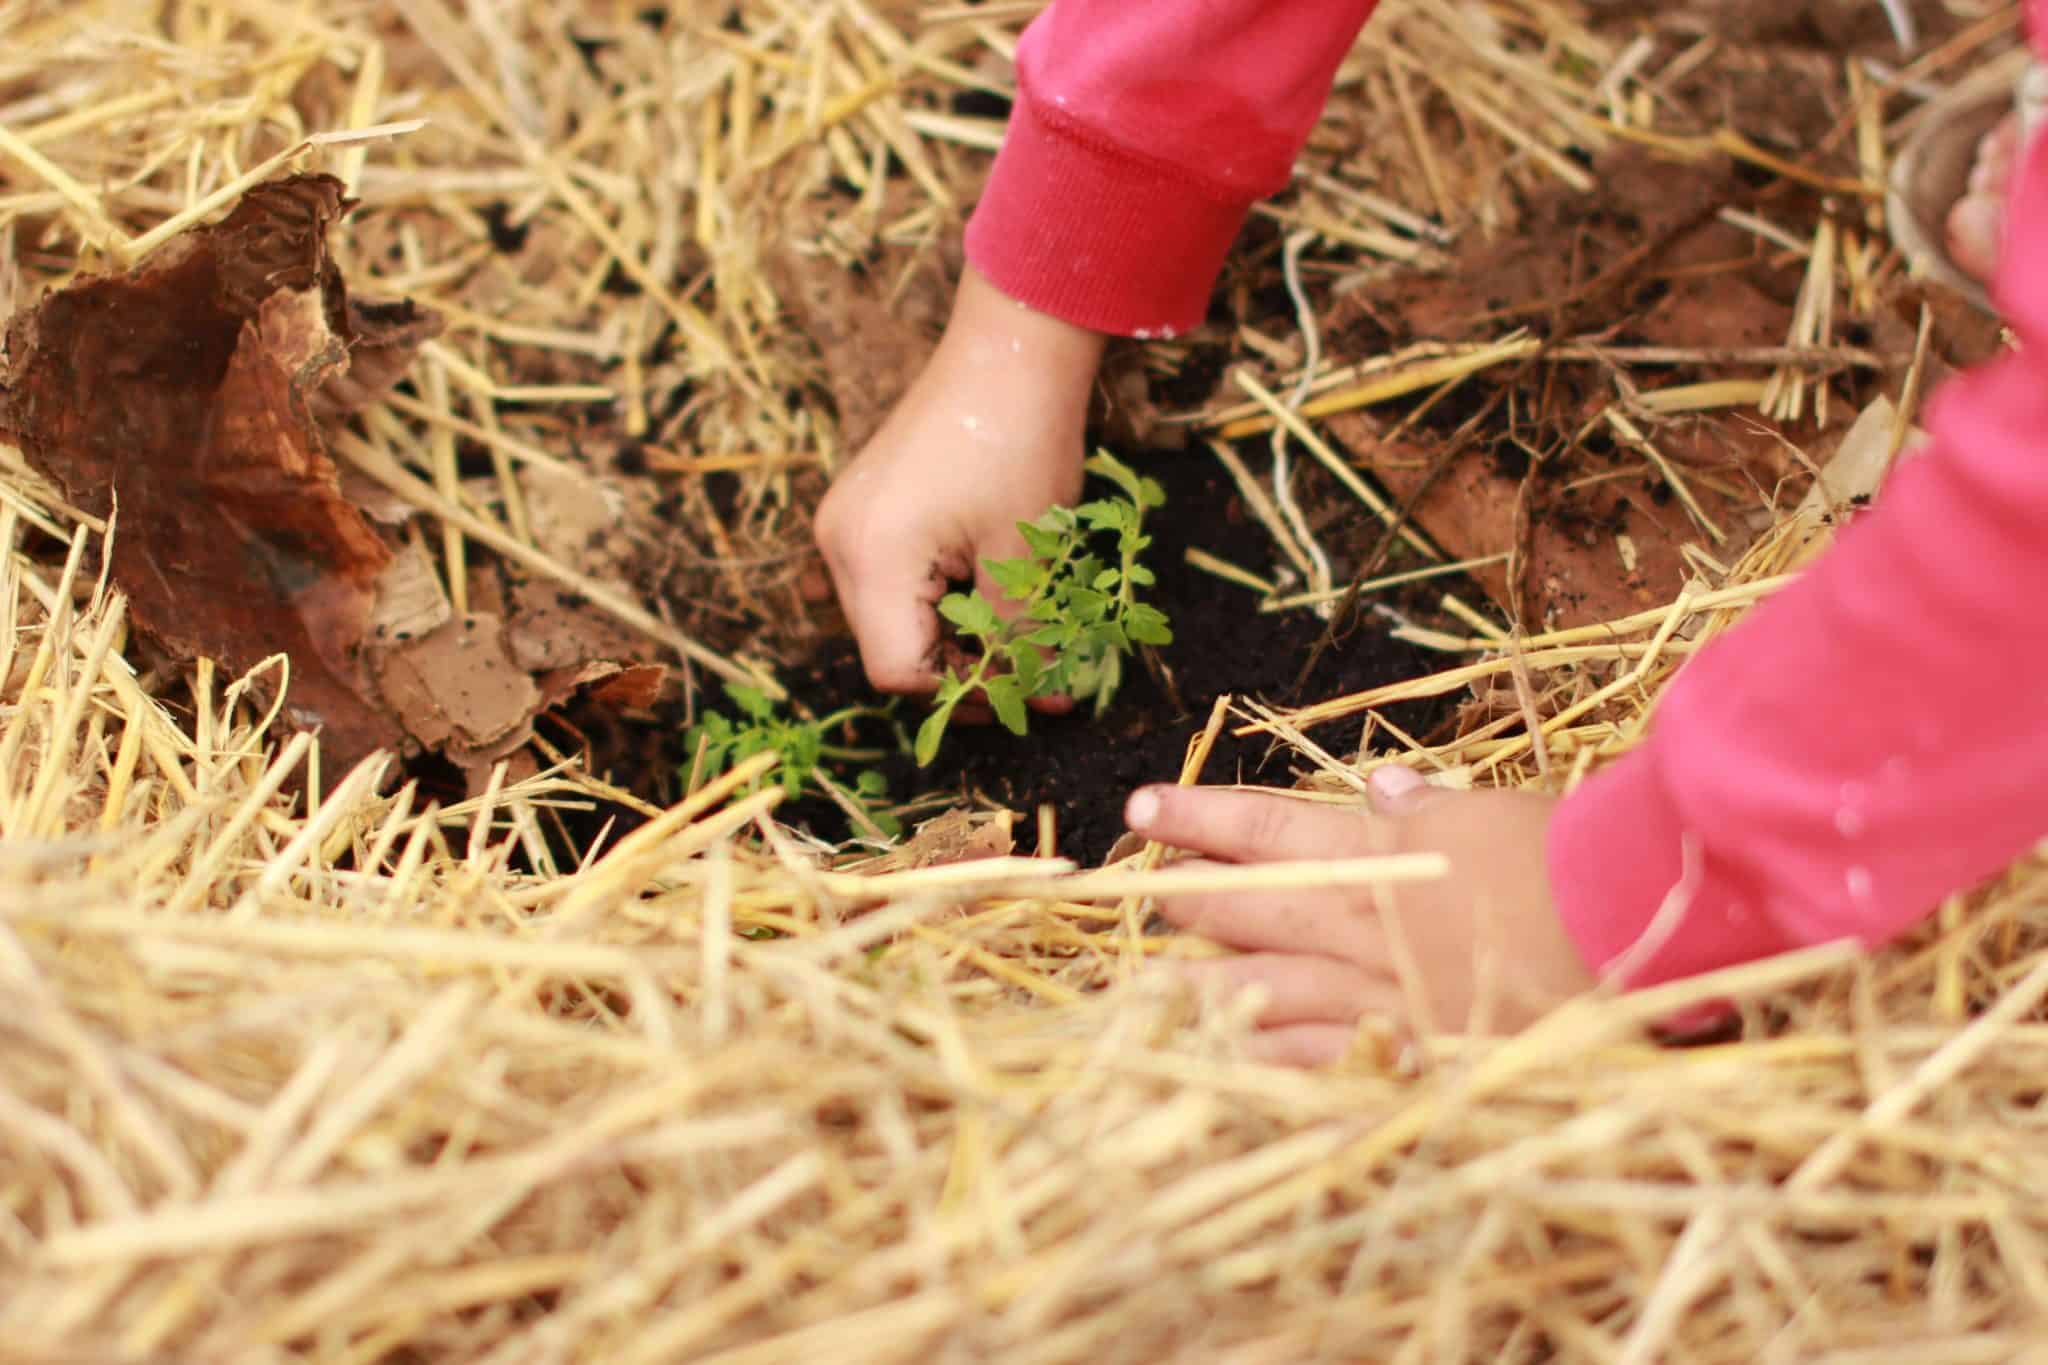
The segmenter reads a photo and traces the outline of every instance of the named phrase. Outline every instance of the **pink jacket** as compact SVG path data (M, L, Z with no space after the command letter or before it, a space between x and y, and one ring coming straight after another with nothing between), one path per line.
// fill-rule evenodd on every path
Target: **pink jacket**
M1875 947L1920 921L1943 896L1994 873L2048 832L2048 359L2048 134L2028 147L2009 199L2005 266L1993 292L2024 347L1946 385L1928 407L1932 447L1907 463L1815 568L1690 662L1664 696L1645 744L1593 777L1558 809L1548 847L1552 884L1567 926L1591 966L1603 969L1631 950L1669 900L1653 951L1634 955L1630 984L1648 984L1847 937ZM1283 186L1372 0L1056 0L1028 30L1019 49L1019 97L1006 142L968 235L969 257L1001 290L1036 308L1102 332L1165 335L1198 324L1226 252L1252 202ZM2048 41L2048 0L2027 0L2037 47Z

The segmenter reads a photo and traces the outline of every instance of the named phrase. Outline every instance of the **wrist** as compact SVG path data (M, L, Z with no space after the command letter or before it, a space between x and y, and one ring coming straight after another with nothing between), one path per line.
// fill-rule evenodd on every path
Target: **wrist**
M1766 897L1702 847L1662 777L1655 747L1646 745L1591 778L1560 803L1549 830L1545 854L1553 898L1566 931L1589 969L1630 989L1679 980L1802 947L1769 915Z
M962 275L942 346L959 362L973 370L1000 373L1006 382L1072 396L1077 404L1084 404L1106 348L1106 335L1033 308L1005 294L970 264Z

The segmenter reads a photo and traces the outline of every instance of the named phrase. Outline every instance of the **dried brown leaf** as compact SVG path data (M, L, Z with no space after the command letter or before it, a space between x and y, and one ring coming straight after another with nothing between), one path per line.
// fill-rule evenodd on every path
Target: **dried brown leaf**
M1014 850L1013 811L979 812L956 808L922 824L905 843L869 866L875 872L919 869L1007 856Z
M332 409L388 386L436 324L408 304L366 309L351 304L325 236L350 207L336 179L301 175L253 189L222 222L187 233L126 275L82 278L11 322L0 429L74 504L99 517L118 516L111 568L140 625L178 655L211 657L238 674L280 650L292 659L289 716L302 728L320 727L329 756L344 765L401 739L400 729L371 694L358 652L392 551L341 491L314 416L323 401Z

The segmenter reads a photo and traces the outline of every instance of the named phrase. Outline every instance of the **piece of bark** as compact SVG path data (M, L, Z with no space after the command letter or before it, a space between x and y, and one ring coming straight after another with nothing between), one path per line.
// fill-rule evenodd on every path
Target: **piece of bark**
M452 617L453 610L432 563L417 545L406 544L396 551L391 563L378 579L368 634L370 639L382 645L403 645L436 631Z
M545 705L550 708L560 705L581 689L593 700L620 709L646 709L657 700L667 676L667 668L653 664L629 664L600 660L574 667L557 669L541 675L536 681Z
M637 519L620 490L606 487L595 473L533 466L520 471L520 484L535 547L548 557L630 597L641 592L631 573L645 558L633 529ZM645 657L646 641L557 582L509 570L506 583L507 644L512 658L536 675L578 666L593 660L625 661Z
M49 296L9 325L0 430L84 512L116 519L111 570L139 625L178 656L213 658L236 674L281 651L292 659L288 716L300 728L320 728L330 760L346 767L373 749L396 745L402 733L371 693L359 650L391 552L356 507L344 498L316 422L317 407L338 408L389 386L435 323L409 306L354 307L326 247L326 232L351 207L332 177L304 175L259 186L221 222L186 233L126 275L86 278ZM356 357L365 363L352 387L347 380Z
M506 652L502 622L493 615L473 613L450 621L426 637L384 653L377 662L378 682L384 699L418 741L461 764L480 757L495 758L530 738L532 719L543 707L543 696L534 679L511 660Z
M315 412L322 417L345 417L385 397L410 369L420 347L441 333L441 319L408 301L368 301L351 298L347 300L349 366L331 377L315 396Z
M115 520L111 570L141 628L178 658L211 657L238 674L280 651L291 657L288 717L302 728L320 728L328 759L347 767L374 749L431 748L463 768L474 785L530 739L536 713L581 689L606 704L643 708L656 697L666 672L633 659L646 644L553 585L498 594L495 573L472 574L471 613L456 619L434 567L416 547L393 548L371 519L397 524L413 511L376 487L345 478L329 457L319 426L385 397L441 323L414 306L353 300L326 249L327 232L351 207L335 179L306 175L257 187L221 223L185 234L127 275L80 280L10 326L0 429L82 510ZM636 556L618 534L619 508L589 481L554 477L535 507L547 548L613 582Z
M533 543L542 553L593 576L606 575L624 566L617 561L626 557L616 535L626 517L625 496L615 488L608 488L595 474L585 470L532 465L519 472L520 491L526 503Z
M589 684L589 695L593 700L621 709L646 710L655 704L668 677L668 670L664 665L638 664L619 667L615 675Z
M906 871L1007 856L1015 850L1013 811L979 812L956 808L921 824L910 838L899 847L863 866L869 872Z

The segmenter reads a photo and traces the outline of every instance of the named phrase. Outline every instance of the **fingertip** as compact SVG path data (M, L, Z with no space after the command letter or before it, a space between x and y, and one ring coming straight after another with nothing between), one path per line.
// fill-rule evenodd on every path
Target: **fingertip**
M1370 824L1364 812L1350 807L1332 807L1298 799L1276 790L1150 784L1128 797L1125 812L1128 827L1151 840L1224 863L1262 862L1323 858L1358 848L1369 838Z
M1406 809L1430 789L1428 781L1409 768L1396 763L1384 766L1374 771L1368 779L1368 787L1373 800L1382 813L1390 814Z
M1948 245L1957 265L1967 274L1981 280L1989 278L1995 271L2003 224L2003 204L1994 196L1978 193L1965 196L1952 209L1947 221Z
M915 665L905 666L900 659L889 657L870 659L863 655L864 671L871 687L884 694L913 695L933 691L936 684L928 670Z
M1158 824L1164 810L1164 800L1161 787L1156 786L1139 787L1127 800L1125 810L1125 821L1127 828L1138 834L1149 835Z

